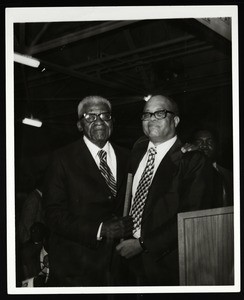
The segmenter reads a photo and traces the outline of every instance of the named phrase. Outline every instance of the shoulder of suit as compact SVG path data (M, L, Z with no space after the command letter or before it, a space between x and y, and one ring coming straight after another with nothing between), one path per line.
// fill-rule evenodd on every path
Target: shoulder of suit
M113 143L114 142L109 143L111 144L115 152L118 154L129 156L130 152L130 151L129 149L118 145Z
M191 152L183 153L181 151L179 162L179 166L183 175L184 173L187 177L187 174L195 174L195 172L197 172L201 170L207 170L211 173L213 168L212 167L212 163L204 154L199 151L189 151Z
M184 153L181 151L181 159L184 161L189 161L187 162L194 161L203 162L207 161L207 159L205 155L201 152L197 150L195 151L191 151Z
M69 155L74 152L82 148L85 144L82 139L80 139L73 142L62 147L55 150L54 153L55 156L63 156Z
M142 138L137 141L136 142L133 146L132 149L132 153L134 153L146 150L148 146L149 141L148 138Z

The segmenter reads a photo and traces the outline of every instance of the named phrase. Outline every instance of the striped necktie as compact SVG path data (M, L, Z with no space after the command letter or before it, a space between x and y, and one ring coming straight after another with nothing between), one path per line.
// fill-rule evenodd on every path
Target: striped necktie
M99 152L98 150L98 156L100 159L100 169L101 173L105 180L112 193L115 198L116 194L116 182L114 177L107 163L107 154L104 150L100 150Z
M152 177L154 169L154 163L155 159L156 149L152 147L152 148L149 149L149 153L147 163L140 180L136 191L131 211L130 215L132 216L134 222L134 226L133 233L140 229L141 225L141 220L144 207L148 192L152 179Z

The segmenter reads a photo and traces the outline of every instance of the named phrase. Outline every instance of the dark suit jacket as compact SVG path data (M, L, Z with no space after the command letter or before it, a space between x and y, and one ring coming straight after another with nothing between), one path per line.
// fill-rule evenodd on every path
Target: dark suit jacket
M36 222L40 222L44 224L44 218L42 206L42 197L35 188L28 196L25 200L23 204L23 206L21 210L20 220L18 226L18 232L19 240L22 244L30 239L30 229L32 225Z
M233 175L231 171L217 164L218 173L217 171L215 171L215 175L217 172L218 176L215 176L215 183L216 181L215 188L216 207L228 206L232 206L233 204ZM224 197L223 196L223 185L226 193ZM216 177L220 177L217 180ZM218 203L217 201L218 198Z
M201 153L195 151L184 154L181 151L181 142L177 139L175 143L171 148L161 162L156 172L149 190L142 217L141 230L141 234L148 252L144 252L130 261L132 265L135 264L138 271L143 267L146 275L146 284L159 285L178 285L178 247L177 242L178 238L177 233L177 213L185 211L190 211L208 208L212 207L211 200L212 187L211 180L212 175L211 172L212 168L210 164ZM132 155L132 173L135 174L141 160L147 149L148 141L142 141L135 146ZM141 261L136 263L137 259Z
M51 232L49 244L50 282L54 281L53 285L70 286L88 286L107 285L111 283L109 269L113 248L111 243L105 242L107 240L97 241L97 234L100 223L111 218L113 214L120 214L123 207L123 201L113 197L93 158L83 140L82 139L61 149L56 152L53 159L47 175L43 196L46 210L47 221ZM128 151L117 146L113 145L117 160L117 188L122 196L124 193L126 179Z

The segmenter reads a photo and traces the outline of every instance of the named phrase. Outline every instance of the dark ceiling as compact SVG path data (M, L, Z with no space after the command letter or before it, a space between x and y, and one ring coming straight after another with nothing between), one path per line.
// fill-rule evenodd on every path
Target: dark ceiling
M221 129L221 135L225 137L225 143L229 143L233 140L231 135L232 83L231 42L194 19L161 19L159 20L139 20L120 21L28 23L16 23L14 27L14 51L20 53L29 55L40 60L41 64L38 69L29 67L16 63L14 67L15 83L16 156L20 158L45 155L54 149L75 139L79 136L76 126L77 117L76 112L77 104L82 97L93 94L98 94L106 97L112 101L115 122L113 139L119 144L130 147L141 134L140 114L144 103L143 97L149 94L163 93L171 96L178 102L182 114L180 130L184 140L189 133L189 129L203 121ZM21 124L22 118L30 113L44 122L41 129L34 128Z

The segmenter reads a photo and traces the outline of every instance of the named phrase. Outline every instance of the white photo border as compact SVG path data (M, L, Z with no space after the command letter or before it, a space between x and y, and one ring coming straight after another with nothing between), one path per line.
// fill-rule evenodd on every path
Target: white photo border
M239 65L238 56L238 5L205 5L203 6L156 6L84 7L39 7L7 8L5 12L6 56L6 140L7 196L6 206L7 212L7 286L9 294L103 294L136 293L140 294L145 293L180 293L185 292L189 293L234 292L239 292L241 284L240 277L240 179L239 146L239 73L238 69ZM81 21L108 20L164 19L195 18L218 18L221 17L230 17L232 21L231 35L232 37L232 74L233 128L233 146L234 200L234 235L235 261L234 272L235 284L232 286L190 286L184 287L180 286L168 287L85 287L59 288L24 288L16 287L15 276L16 272L15 259L15 216L13 212L15 211L15 190L14 141L14 84L13 80L14 68L14 59L13 33L14 23L29 22L48 22Z

